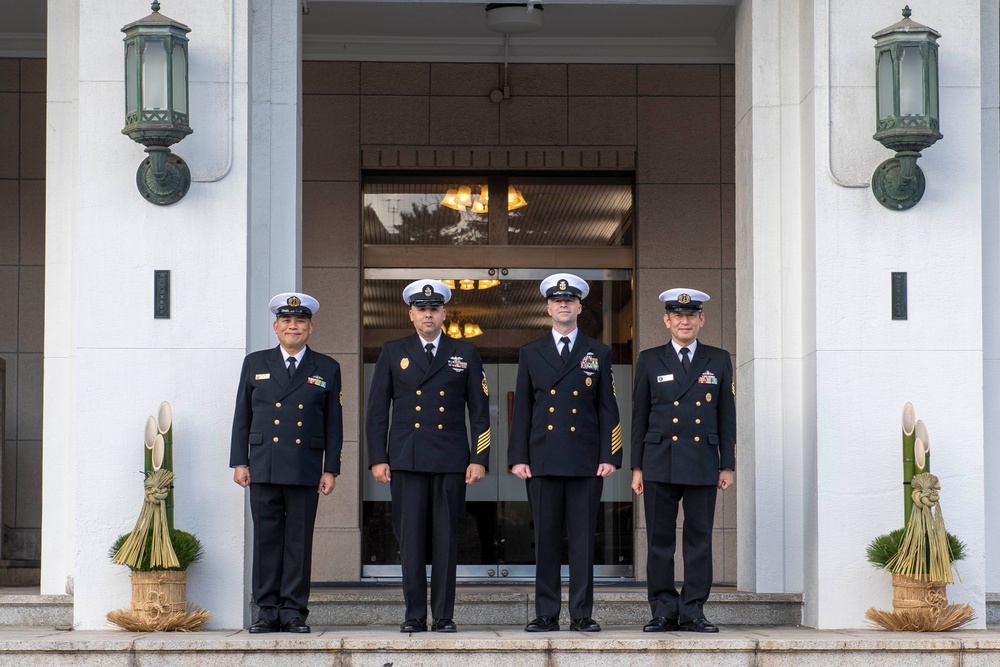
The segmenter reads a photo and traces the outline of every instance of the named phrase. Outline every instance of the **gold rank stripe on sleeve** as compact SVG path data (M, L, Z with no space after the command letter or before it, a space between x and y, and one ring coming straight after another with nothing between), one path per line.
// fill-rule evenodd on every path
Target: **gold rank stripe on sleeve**
M614 428L612 432L611 453L614 455L621 449L622 445L621 426L619 422Z
M490 447L490 432L491 431L487 430L478 437L477 449L476 453L480 454Z

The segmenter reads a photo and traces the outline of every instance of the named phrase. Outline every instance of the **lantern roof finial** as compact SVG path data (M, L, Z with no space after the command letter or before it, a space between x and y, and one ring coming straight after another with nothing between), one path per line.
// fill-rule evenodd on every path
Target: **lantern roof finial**
M910 7L907 5L903 8L902 12L902 16L907 19L910 18L912 12L911 11Z
M153 0L151 4L151 10L154 12L159 12L160 8L160 4L159 4L158 0Z

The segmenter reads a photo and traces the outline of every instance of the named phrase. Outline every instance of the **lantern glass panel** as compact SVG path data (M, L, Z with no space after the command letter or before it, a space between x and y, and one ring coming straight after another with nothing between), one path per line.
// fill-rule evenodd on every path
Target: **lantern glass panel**
M165 45L162 40L148 40L145 44L143 56L143 108L149 110L167 110L167 59Z
M924 104L923 73L923 66L919 46L907 46L902 49L902 55L900 62L899 86L900 90L900 116L921 116L925 114Z
M135 43L131 42L126 45L125 66L126 108L126 113L129 114L135 113L138 109L137 66L137 55Z
M893 70L892 59L890 50L883 50L879 54L877 77L877 83L878 117L880 120L892 117L895 112L893 98Z
M186 54L184 47L180 44L175 44L172 56L172 80L173 102L173 111L188 115L187 87L186 82L187 69Z
M929 93L930 105L929 114L934 118L939 118L938 107L938 71L937 54L936 50L931 49L929 53Z

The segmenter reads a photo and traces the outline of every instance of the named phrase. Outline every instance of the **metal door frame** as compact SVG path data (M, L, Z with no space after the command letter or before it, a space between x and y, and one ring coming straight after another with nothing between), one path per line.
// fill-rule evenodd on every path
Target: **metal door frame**
M441 254L437 259L444 260L433 269L434 276L439 279L457 278L515 280L519 281L542 280L555 271L550 267L473 267L446 266L448 260L454 261L455 254L452 248L446 246L422 247L422 253L430 250L433 255ZM480 565L459 565L457 569L457 580L467 583L522 583L535 581L535 564L522 564L504 565L493 563ZM369 266L363 269L363 280L416 280L427 276L428 268L386 268ZM571 268L558 270L573 273L588 281L630 281L634 271L630 268ZM361 581L395 583L401 581L401 565L369 565L362 563ZM610 582L635 579L635 564L627 565L594 565L594 577L596 581ZM569 578L568 565L561 566L561 577L565 582ZM589 253L583 253L581 264L589 264ZM564 262L575 254L572 249L565 249L569 257L562 257ZM429 257L423 256L420 263L425 263ZM512 250L512 246L502 246L506 250ZM426 575L430 577L430 564ZM595 248L585 248L592 253Z

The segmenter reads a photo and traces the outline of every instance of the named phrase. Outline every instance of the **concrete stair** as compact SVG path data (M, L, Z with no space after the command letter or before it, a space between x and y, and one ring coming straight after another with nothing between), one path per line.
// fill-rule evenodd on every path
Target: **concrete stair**
M643 634L638 626L606 627L603 632L590 634L566 632L529 635L514 627L477 627L446 636L435 633L402 634L394 627L322 628L315 626L311 635L249 635L246 631L144 634L109 631L101 632L0 628L0 664L22 667L147 667L201 665L216 667L254 667L268 665L294 665L298 667L618 667L787 667L792 665L866 667L910 667L914 665L980 667L1000 665L1000 631L962 631L938 634L894 633L873 630L820 631L803 628L768 626L725 626L717 636L688 633Z
M313 588L310 598L310 623L324 626L397 625L403 620L403 599L401 589L394 587L372 586L353 588ZM455 622L462 626L522 626L535 617L533 586L459 586L456 593ZM714 590L705 608L706 616L718 624L733 625L778 625L795 626L801 622L801 594L765 594L747 593L725 588ZM640 625L649 620L650 612L644 585L595 586L594 618L604 625ZM563 622L568 624L566 591L564 586L563 597Z

